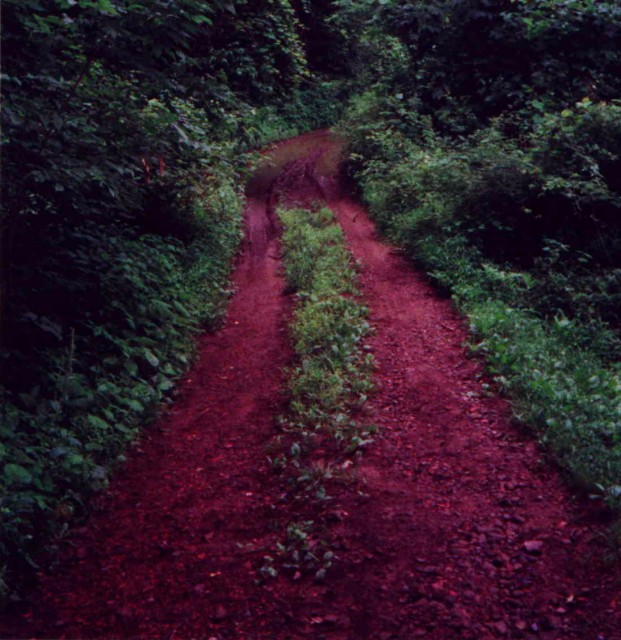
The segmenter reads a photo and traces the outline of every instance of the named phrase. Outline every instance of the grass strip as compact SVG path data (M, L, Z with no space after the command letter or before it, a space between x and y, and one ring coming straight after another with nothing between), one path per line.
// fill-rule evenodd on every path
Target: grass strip
M286 500L294 505L296 516L287 523L285 539L277 545L277 559L266 555L260 573L265 577L275 577L280 567L297 577L310 574L321 580L334 561L334 554L330 547L325 516L330 499L328 492L331 483L351 480L355 458L363 447L371 442L375 427L361 424L357 419L372 387L373 359L364 343L371 330L367 317L368 311L358 299L357 276L353 260L346 248L342 232L329 208L316 210L282 209L277 213L284 228L282 242L285 273L288 287L297 297L291 331L296 363L288 370L290 401L288 414L278 419L281 430L270 459L273 468L284 475L287 488Z
M596 351L584 347L584 328L579 321L559 315L550 322L537 316L533 310L519 306L520 294L515 274L490 265L478 265L467 246L459 239L439 238L428 236L419 239L413 254L439 283L450 290L458 307L469 320L474 350L482 354L501 389L511 398L515 415L522 423L532 427L555 458L570 474L577 485L590 491L600 491L612 508L621 508L621 379L619 367L605 367Z

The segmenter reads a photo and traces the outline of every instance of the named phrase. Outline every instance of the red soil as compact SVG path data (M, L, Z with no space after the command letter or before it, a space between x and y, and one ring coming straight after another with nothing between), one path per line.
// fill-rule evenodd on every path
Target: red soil
M339 145L324 131L289 142L307 161L290 165L276 187L291 202L324 196L335 212L361 268L362 289L376 332L370 343L377 361L376 386L365 421L381 425L381 433L357 465L358 483L333 487L331 540L339 560L324 582L281 576L266 585L256 584L256 571L289 520L290 504L283 502L280 481L268 468L265 449L275 433L274 418L284 408L281 368L290 360L285 326L289 305L278 270L278 248L264 194L250 197L246 211L248 243L234 277L237 288L224 330L203 339L200 360L183 385L182 400L149 433L98 504L88 526L70 536L57 570L44 577L32 609L6 634L24 637L104 638L325 639L430 640L513 638L556 640L620 640L621 628L618 567L605 563L606 527L597 519L603 512L572 497L555 469L543 463L536 443L512 424L509 404L488 392L480 363L468 357L464 344L468 337L459 317L404 257L379 240L364 210L345 194L327 168L318 177L312 168Z

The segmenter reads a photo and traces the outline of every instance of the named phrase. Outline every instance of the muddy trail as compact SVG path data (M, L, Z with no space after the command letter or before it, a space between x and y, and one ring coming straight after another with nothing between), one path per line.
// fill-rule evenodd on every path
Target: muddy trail
M65 540L58 568L44 576L30 604L4 618L3 637L61 638L264 639L480 640L507 638L554 640L621 640L619 567L609 561L606 514L597 504L575 498L532 438L512 423L509 404L495 395L479 361L468 356L464 322L400 253L380 240L367 214L340 183L337 168L340 143L327 132L316 132L279 145L248 189L245 248L234 273L234 294L224 329L201 340L200 359L181 386L181 396L171 411L148 429L140 446L133 449L125 466L98 501L88 524ZM285 368L291 360L287 328L292 306L281 273L277 227L273 214L276 201L305 205L323 198L335 213L361 270L361 289L375 332L369 343L376 360L375 386L365 419L382 427L374 442L357 462L357 481L338 485L331 492L331 537L338 561L321 583L308 576L295 580L285 574L264 583L256 573L290 517L280 482L266 459L276 431L276 416L286 410Z

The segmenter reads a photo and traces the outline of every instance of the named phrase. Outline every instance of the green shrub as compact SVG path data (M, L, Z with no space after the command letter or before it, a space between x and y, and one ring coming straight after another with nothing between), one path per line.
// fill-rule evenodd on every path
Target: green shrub
M12 586L35 565L44 544L86 513L89 495L106 486L108 475L129 443L137 438L141 427L153 417L192 358L195 335L201 325L215 326L224 309L231 261L240 240L241 198L229 183L205 187L195 205L200 227L190 248L175 239L151 235L138 237L121 228L110 228L104 236L99 225L82 225L80 231L50 230L46 241L54 244L54 252L45 254L39 271L24 270L20 280L28 288L20 311L5 328L18 338L14 348L3 353L3 366L12 370L11 386L3 389L3 413L0 431L0 460L3 470L0 479L2 532L0 546Z
M541 434L541 439L582 485L602 490L611 504L618 505L621 492L621 390L617 363L621 345L618 252L618 188L611 168L619 163L619 108L616 103L595 105L583 100L574 109L544 115L527 135L511 136L505 118L460 140L442 138L435 133L429 121L411 114L403 118L395 109L394 96L366 95L357 99L339 128L350 139L351 169L375 218L389 237L402 246L444 288L451 292L459 308L470 318L475 344L513 401L517 415Z
M497 374L496 379L513 399L515 413L524 423L534 426L542 435L542 440L581 484L588 488L600 487L612 505L621 507L621 372L604 368L599 360L581 347L580 342L575 339L576 327L567 318L559 318L549 326L525 312L513 309L502 303L487 301L463 306L472 324L477 350L485 354L491 370Z

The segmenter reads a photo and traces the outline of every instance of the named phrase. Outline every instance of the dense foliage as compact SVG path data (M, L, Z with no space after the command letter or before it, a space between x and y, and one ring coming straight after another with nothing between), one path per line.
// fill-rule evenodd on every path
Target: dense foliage
M124 448L167 396L192 355L192 336L200 326L213 327L220 317L227 297L229 267L240 238L242 182L254 158L250 150L334 118L336 103L332 86L311 75L305 52L309 48L301 21L309 12L284 0L172 0L7 0L3 5L3 189L1 234L2 264L2 424L0 428L1 492L0 578L13 584L37 565L43 544L62 535L69 524L86 511L88 495L105 486L110 467L122 462Z
M618 360L621 353L621 31L621 8L618 3L583 0L509 1L449 0L421 3L392 1L353 3L342 1L341 25L358 25L350 45L355 61L380 60L382 77L362 71L360 89L340 127L350 142L350 168L372 210L388 234L407 249L455 299L470 319L477 349L485 353L499 383L514 397L517 416L540 430L542 437L576 479L594 491L598 486L612 504L621 497L621 380Z

